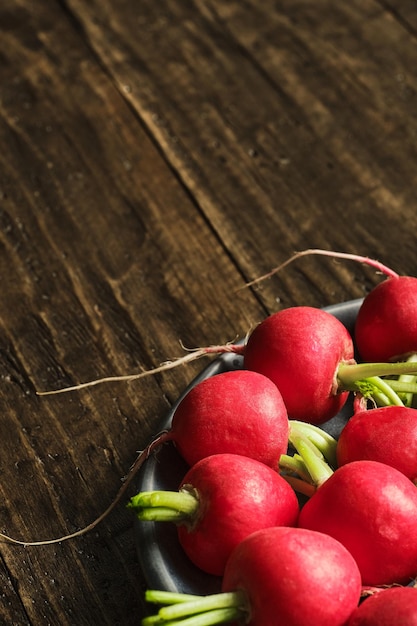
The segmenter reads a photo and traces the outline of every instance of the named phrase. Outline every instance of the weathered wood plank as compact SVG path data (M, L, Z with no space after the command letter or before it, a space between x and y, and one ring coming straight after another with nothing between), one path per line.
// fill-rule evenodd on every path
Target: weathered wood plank
M382 257L402 271L413 271L408 261L413 243L409 206L414 196L415 126L414 107L416 51L412 35L377 2L331 3L264 3L246 2L142 3L140 7L126 1L118 14L109 21L110 5L103 2L99 26L91 18L97 7L74 0L69 4L86 29L96 50L122 90L125 85L127 96L174 167L239 262L247 277L256 275L276 264L278 255L313 245L344 248ZM326 281L315 285L322 301L336 295L361 295L362 269L355 273L357 283L352 284L348 273L326 271ZM259 214L271 224L267 232L259 224ZM125 24L124 11L132 12L129 24ZM292 274L285 289L291 290L295 278ZM396 234L391 248L386 233ZM269 293L268 303L273 306L273 294Z
M182 352L179 340L190 346L234 338L265 313L249 292L229 297L241 280L238 270L147 132L142 123L93 56L81 32L57 3L21 4L15 6L2 5L0 22L3 26L0 141L8 149L0 155L0 268L4 296L0 300L1 413L2 445L2 531L26 541L58 537L90 522L110 503L139 448L143 447L172 401L202 365L181 369L165 377L149 379L146 384L100 388L97 392L42 398L34 392L105 374L148 368ZM10 582L16 580L16 612L22 607L21 623L88 624L137 623L143 595L134 571L135 550L131 515L121 506L95 534L57 546L35 547L1 546ZM5 602L2 616L7 623L9 607Z
M392 15L393 19L399 22L413 37L417 37L417 8L413 0L403 0L399 3L392 0L379 0L379 2L384 9Z
M40 398L34 392L104 375L148 368L181 353L180 339L189 347L230 340L242 335L267 312L287 304L325 304L361 295L380 277L357 266L314 259L305 260L254 290L235 291L245 281L269 269L297 249L328 246L378 256L399 271L415 273L415 44L413 4L370 1L345 3L288 1L204 2L106 2L5 0L0 7L0 146L0 277L0 332L1 530L26 540L55 537L86 525L109 504L135 456L157 429L157 422L202 363L129 385L109 385L80 393ZM1 543L3 594L0 622L18 624L134 624L144 609L130 516L121 505L94 533L60 545L27 548Z

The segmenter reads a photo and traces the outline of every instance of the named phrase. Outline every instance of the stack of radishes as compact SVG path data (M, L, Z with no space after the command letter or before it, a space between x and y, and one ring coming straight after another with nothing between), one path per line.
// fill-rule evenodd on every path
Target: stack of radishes
M355 329L355 347L364 362L356 363L352 337L340 321L324 310L301 306L285 309L267 318L251 333L245 346L236 346L236 351L243 354L244 369L219 374L195 385L177 406L171 428L158 442L171 440L190 467L177 492L138 493L129 503L140 519L165 520L177 523L179 539L188 557L204 570L222 576L222 593L203 598L150 590L148 600L165 606L154 616L143 619L143 626L154 624L198 626L228 623L262 626L303 625L417 624L417 589L406 587L417 575L417 414L412 402L417 368L413 355L417 352L417 279L386 272L388 277L366 297L358 313ZM319 426L339 412L352 391L355 395L354 412L337 442ZM308 499L300 507L294 490L304 493ZM373 597L360 602L365 593ZM386 588L396 586L396 595Z

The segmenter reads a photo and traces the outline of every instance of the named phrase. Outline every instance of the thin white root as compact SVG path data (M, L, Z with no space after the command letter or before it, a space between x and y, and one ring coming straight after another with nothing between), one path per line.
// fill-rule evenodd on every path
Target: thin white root
M266 279L271 277L299 258L310 255L318 255L336 258L341 258L366 264L378 270L387 276L394 277L398 277L398 274L383 264L376 260L359 255L353 254L320 249L308 249L296 253L284 262L269 272L247 283L239 289L243 289L254 285Z
M166 371L193 361L208 355L214 354L231 353L241 354L243 350L240 345L230 343L219 346L210 346L203 348L197 348L185 355L171 361L167 361L152 369L135 374L114 376L109 376L93 380L64 388L52 390L36 392L38 396L54 395L82 389L100 384L114 382L127 382L137 380L148 376L157 374Z
M151 443L142 451L138 455L125 478L121 487L113 500L104 512L88 525L74 532L54 539L34 541L27 541L16 539L0 532L0 539L10 543L27 547L32 546L42 546L60 543L86 534L95 528L112 512L123 496L131 483L134 477L144 462L155 449L170 439L169 431L164 431L157 435Z

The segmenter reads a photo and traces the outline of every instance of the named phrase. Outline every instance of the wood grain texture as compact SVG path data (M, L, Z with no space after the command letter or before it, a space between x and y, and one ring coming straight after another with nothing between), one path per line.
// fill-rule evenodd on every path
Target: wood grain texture
M362 266L316 258L305 259L252 290L238 290L245 282L269 270L297 250L313 247L333 248L377 257L401 273L415 274L416 184L416 13L413 3L369 0L346 3L289 1L122 1L40 0L5 0L0 7L0 277L0 383L1 481L0 530L23 540L48 539L72 532L93 520L112 500L137 453L149 441L173 401L206 361L130 384L112 384L60 396L39 397L36 392L104 376L148 369L183 353L180 342L191 348L240 338L269 312L295 303L321 306L363 295L380 277ZM35 548L0 543L1 624L135 625L144 611L131 516L122 503L93 533L61 544Z
M348 7L323 1L313 6L303 2L291 3L173 3L137 7L128 26L122 10L96 29L91 16L99 11L94 5L85 10L79 2L71 2L98 53L105 59L107 68L128 91L128 97L160 145L175 170L199 202L211 225L226 238L231 253L238 257L246 276L256 276L277 263L277 250L284 250L284 255L310 245L313 240L325 247L347 248L378 256L384 255L386 233L394 234L409 253L413 245L412 226L401 214L413 200L415 147L414 92L414 38L404 27L404 22L378 2L355 2ZM264 234L257 218L261 211L272 227ZM338 273L329 279L347 285L351 280ZM397 267L404 262L402 254L395 257ZM330 295L317 285L321 299ZM267 304L273 306L274 294L268 294ZM234 216L238 215L241 227L237 230Z

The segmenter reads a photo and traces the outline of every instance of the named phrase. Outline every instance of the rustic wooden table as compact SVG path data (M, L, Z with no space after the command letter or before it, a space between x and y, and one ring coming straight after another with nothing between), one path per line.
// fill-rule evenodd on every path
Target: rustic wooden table
M40 396L36 393L103 376L146 370L183 353L180 342L191 347L227 342L243 335L270 312L295 304L322 306L363 296L381 277L359 264L314 257L302 259L257 287L238 291L239 287L285 260L295 251L313 247L347 251L378 258L400 273L416 275L417 108L417 5L413 0L293 1L162 1L2 0L0 11L0 263L1 275L0 320L1 484L0 531L23 541L45 540L71 533L91 522L111 503L137 454L150 440L174 399L206 362L202 361L133 383L115 383L55 396ZM143 612L141 574L138 567L132 518L123 501L92 533L54 545L24 546L1 542L1 623L17 625L137 625Z

